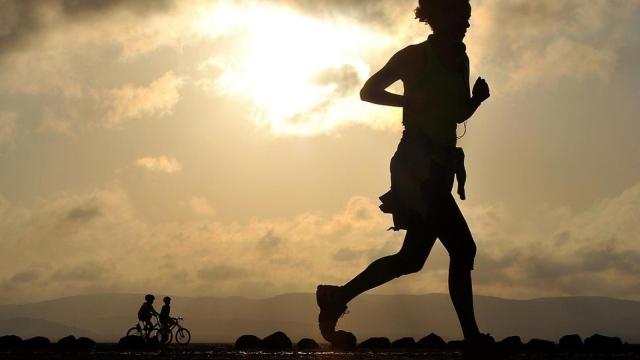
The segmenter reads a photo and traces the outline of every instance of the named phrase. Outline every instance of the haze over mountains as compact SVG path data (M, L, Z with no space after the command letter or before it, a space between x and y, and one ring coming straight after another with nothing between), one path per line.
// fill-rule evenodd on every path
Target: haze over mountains
M509 300L492 297L476 296L476 311L481 329L498 338L518 334L525 340L533 337L557 341L563 334L576 333L584 337L596 333L619 337L631 343L640 343L640 302L599 297L573 297L526 300ZM184 316L184 325L191 330L194 342L231 342L244 333L265 336L278 330L284 331L295 341L303 337L321 338L316 325L317 311L314 294L287 294L265 299L198 297L173 297L172 312L174 316ZM113 341L119 339L137 320L136 314L144 296L140 294L102 294L70 297L30 304L0 306L0 334L15 334L25 337L37 335L49 336L54 341L65 335L89 336L99 341ZM392 339L407 336L419 338L433 331L447 339L456 339L461 337L454 311L448 296L443 294L423 295L365 295L350 303L350 313L340 320L339 327L353 331L360 340L373 336L386 336ZM156 301L155 306L158 311L162 303Z

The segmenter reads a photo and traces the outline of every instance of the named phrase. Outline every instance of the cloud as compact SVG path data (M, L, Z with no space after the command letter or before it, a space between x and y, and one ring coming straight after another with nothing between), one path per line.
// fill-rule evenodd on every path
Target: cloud
M180 99L180 95L179 90L183 83L183 79L177 77L171 72L167 72L161 77L152 82L147 86L136 86L132 84L128 84L121 87L108 90L103 96L103 105L107 110L107 116L105 126L109 128L117 127L128 121L142 118L143 117L163 117L172 114L174 107Z
M108 1L20 0L5 0L0 5L0 17L5 17L0 23L0 62L4 71L0 73L0 93L15 94L45 94L76 98L86 96L92 88L104 85L99 79L102 73L94 71L94 65L104 69L120 62L125 62L163 47L180 48L184 42L193 41L192 21L200 11L200 5L192 2L187 3L162 0L156 1Z
M201 216L210 217L214 216L216 213L215 209L212 207L207 198L203 197L192 197L189 202L189 204L194 214Z
M258 297L287 292L311 292L318 283L344 283L363 269L374 259L395 253L402 244L403 232L385 231L392 219L377 209L378 202L364 197L354 197L333 214L304 213L284 219L254 219L244 222L224 222L208 217L156 223L145 222L136 213L129 197L120 187L116 185L83 194L62 194L48 198L30 208L20 208L9 203L0 221L0 248L4 261L0 265L0 273L8 274L1 283L5 290L20 286L21 291L5 291L0 298L1 302L54 297L79 293L112 291L132 292L151 287L165 292L195 295L242 295ZM591 295L640 298L640 249L638 242L640 205L640 183L617 196L603 200L589 209L575 213L562 209L537 209L530 217L516 218L503 206L469 206L465 204L463 209L478 245L474 285L479 294L521 298L569 295ZM385 293L426 293L447 291L448 258L442 246L437 244L421 273L396 280L376 290Z
M506 292L521 297L572 295L604 295L636 298L640 297L640 268L637 264L640 259L640 248L637 242L639 201L640 197L640 184L631 187L619 195L601 201L585 211L574 213L565 209L555 209L541 208L524 219L536 219L529 225L510 217L505 209L492 209L494 221L473 228L479 248L475 278L479 289L485 293ZM481 213L487 213L487 208L477 212L471 211L473 217L484 217Z
M200 269L197 274L199 278L208 282L219 282L232 281L245 278L249 275L249 271L244 267L237 267L221 265L213 265L215 266L210 266Z
M70 268L57 270L51 277L57 281L66 282L70 281L89 282L99 281L104 278L110 270L108 267L96 262L88 262L84 263L81 263Z
M138 166L146 169L153 172L162 172L170 174L178 172L182 170L182 165L173 157L163 155L158 157L144 157L136 160L135 164Z
M35 281L38 280L40 276L36 272L32 271L25 271L14 274L8 281L14 284L30 283Z
M172 8L175 2L172 0L138 0L134 2L126 0L61 0L61 7L64 13L71 17L91 15L98 15L106 11L114 9L128 11L140 16L160 11L166 11Z
M623 45L629 28L631 16L639 7L640 1L618 1L596 0L587 2L578 0L557 1L549 0L531 1L511 0L498 2L494 1L480 1L474 4L474 14L472 18L472 31L473 41L469 43L472 60L484 72L489 72L499 84L513 90L535 86L544 86L553 85L563 79L583 79L588 77L605 78L614 69L620 49Z
M79 222L86 222L98 217L101 216L101 211L99 207L91 204L87 204L86 206L77 207L70 210L67 215L67 219L70 221Z
M315 79L317 83L324 86L328 85L334 87L334 94L337 96L344 96L354 93L363 83L357 68L350 64L345 64L337 68L332 68L326 69L318 73Z
M0 112L0 145L9 143L13 143L16 131L17 123L17 114L13 112Z
M135 1L113 0L89 0L85 1L73 0L5 0L0 5L0 56L8 52L22 49L34 43L48 31L64 22L75 22L94 19L101 16L110 15L115 11L129 12L137 16L145 16L156 12L167 11L172 8L173 1L163 0L139 0Z
M250 5L239 2L227 1L211 9L202 26L198 27L203 35L220 42L225 48L225 52L216 52L197 67L200 71L198 84L212 91L214 95L242 101L251 105L250 113L253 121L259 126L277 135L308 136L331 133L344 126L357 123L379 128L388 128L393 119L383 109L376 112L359 99L358 90L370 73L369 54L387 52L395 43L396 39L387 32L358 23L339 11L343 8L336 5L334 16L324 17L320 14L307 13L293 3L288 7L279 6L275 3L264 2ZM388 121L376 121L380 117Z
M45 108L42 120L36 131L42 133L49 133L61 135L71 136L75 134L73 126L75 121L76 123L80 116L76 110L70 106L65 108L66 113L63 114L59 111L49 108Z
M297 95L305 105L272 120L270 110L242 103L244 113L257 112L255 123L276 133L296 136L332 133L342 126L356 123L375 127L377 117L399 124L398 114L358 102L357 90L364 80L396 50L425 36L424 27L411 18L415 1L284 1L276 3L294 8L293 19L309 21L318 37L283 66L278 52L257 51L252 63L243 64L245 47L251 44L246 32L209 22L216 30L207 35L195 28L197 18L212 19L207 3L139 1L1 1L0 22L0 92L5 100L17 95L44 107L42 121L21 121L19 130L31 123L43 132L78 134L87 118L95 118L99 127L119 128L136 121L170 116L186 94L183 90L188 77L202 75L203 84L221 84L230 86L214 94L236 100L246 87L230 93L231 85L243 85L242 71L259 68L258 74L280 78L279 69L287 73L330 53L323 50L338 48L338 56L316 67L304 81L321 95L311 98L284 83L285 97L268 97L280 94L268 80L258 93L258 99L287 103ZM403 233L385 232L391 218L380 213L376 199L355 196L333 213L304 213L282 219L255 218L237 222L222 222L208 198L186 195L178 204L188 204L185 219L152 222L139 213L141 207L118 184L93 190L44 195L33 204L14 204L0 198L0 251L4 260L0 267L3 284L19 284L25 288L0 294L0 301L42 298L95 291L138 291L147 286L185 294L265 296L288 291L313 291L315 283L343 283L376 258L399 250ZM518 218L507 208L494 204L464 207L479 248L474 277L478 292L491 295L523 297L585 294L640 298L637 242L640 187L633 187L582 212L552 208L533 210L529 217ZM604 78L614 68L637 1L479 1L474 1L474 21L469 47L474 66L495 75L497 80L516 89L573 79ZM385 286L378 291L422 293L446 290L447 255L438 244L422 273ZM183 167L177 159L165 155L142 157L133 164L149 171L175 173ZM0 144L10 144L18 133L17 113L0 113ZM180 54L179 69L194 68L205 60L200 72L168 71L172 61L155 61L172 50ZM275 44L287 50L297 34L284 27ZM364 34L363 41L327 44L323 39L341 39L355 34ZM46 262L56 259L49 269L34 267L31 262ZM129 74L144 65L145 74ZM343 26L337 36L328 29ZM105 74L94 70L106 63ZM250 2L224 2L240 6Z
M361 250L357 250L349 248L340 248L339 250L334 253L333 258L334 260L339 261L353 261L359 258L363 255L363 251Z
M278 236L274 235L273 231L270 230L262 237L258 239L257 244L257 248L262 252L267 253L271 253L278 250L283 244L286 240Z

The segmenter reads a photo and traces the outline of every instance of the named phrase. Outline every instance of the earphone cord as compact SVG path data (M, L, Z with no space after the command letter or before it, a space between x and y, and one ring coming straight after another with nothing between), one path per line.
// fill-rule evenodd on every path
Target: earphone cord
M463 124L464 125L464 129L462 134L459 136L457 136L457 140L459 140L465 136L467 131L467 120L465 120Z

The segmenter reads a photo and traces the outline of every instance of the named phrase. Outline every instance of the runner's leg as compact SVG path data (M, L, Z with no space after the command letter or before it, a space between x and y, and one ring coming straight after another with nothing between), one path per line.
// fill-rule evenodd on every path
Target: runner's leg
M448 194L439 205L438 218L438 236L450 255L450 265L448 282L451 299L459 319L465 339L477 338L479 332L474 313L471 272L476 251L476 246L468 226L461 212L452 195Z
M434 232L422 222L418 221L413 221L407 231L402 247L398 253L378 259L372 263L363 271L345 285L341 287L343 299L345 304L360 294L366 291L379 286L395 278L420 271L424 264L431 250L436 238Z

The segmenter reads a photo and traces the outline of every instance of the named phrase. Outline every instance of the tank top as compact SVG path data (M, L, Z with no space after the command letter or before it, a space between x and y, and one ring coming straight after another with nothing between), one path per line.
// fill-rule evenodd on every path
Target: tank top
M456 117L469 99L470 94L469 85L469 62L465 52L463 56L463 65L461 69L455 69L444 65L433 47L433 40L431 35L424 45L425 63L421 74L412 79L407 79L404 84L406 93L425 97L431 106L427 106L421 111L403 111L403 123L407 131L417 131L427 136L431 143L432 159L444 164L450 163L450 157L456 145L457 139L456 130L457 126Z

